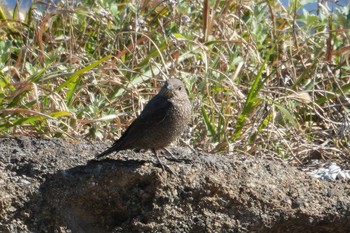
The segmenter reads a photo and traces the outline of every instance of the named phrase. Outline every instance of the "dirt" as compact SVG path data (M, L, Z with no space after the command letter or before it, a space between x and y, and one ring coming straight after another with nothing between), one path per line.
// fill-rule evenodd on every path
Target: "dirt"
M159 156L167 169L163 170L151 152L124 151L99 161L93 159L95 154L106 148L111 142L103 143L57 139L21 138L0 138L0 232L163 232L350 232L350 183L341 181L331 182L316 180L286 163L242 155L227 156L193 152L186 148L170 148L176 159L166 154Z

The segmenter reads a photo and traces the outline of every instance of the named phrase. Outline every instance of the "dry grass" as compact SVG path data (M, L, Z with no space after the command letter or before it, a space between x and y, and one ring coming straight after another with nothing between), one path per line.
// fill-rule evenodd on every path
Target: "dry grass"
M190 130L184 136L195 148L215 152L222 151L226 153L237 151L267 157L287 159L300 164L314 156L329 159L349 160L349 92L350 88L349 57L350 25L346 19L350 13L345 7L333 11L324 7L320 8L319 15L297 14L298 4L285 8L276 1L249 2L244 4L240 1L217 1L212 5L207 1L185 1L178 3L159 1L133 1L79 4L74 6L60 5L43 12L42 18L33 7L24 21L13 19L0 18L0 127L2 135L38 135L46 137L62 137L100 139L116 139L136 116L150 97L157 92L161 81L176 76L184 81L189 92L194 112Z

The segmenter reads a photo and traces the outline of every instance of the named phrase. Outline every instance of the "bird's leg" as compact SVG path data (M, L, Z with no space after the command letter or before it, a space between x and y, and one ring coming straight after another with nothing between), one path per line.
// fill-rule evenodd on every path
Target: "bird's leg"
M170 155L171 158L169 158L165 156L166 159L171 161L180 162L184 162L182 161L186 162L190 162L192 161L191 159L179 158L178 158L171 153L167 148L163 148L163 149L166 153L166 154Z
M157 150L153 149L152 150L156 157L158 161L158 162L161 166L163 170L167 170L164 168L166 168L171 172L169 173L175 174L169 166L163 164L158 156Z
M157 159L159 164L161 165L163 170L165 170L164 167L164 166L161 161L159 157L158 156L157 150L153 149L152 150Z
M197 156L199 155L197 151L188 143L181 138L179 139L181 143L182 143L189 148L192 152L193 153Z
M163 149L167 154L171 156L173 160L177 161L179 159L175 157L167 148L163 148ZM167 159L168 159L168 158L167 157Z

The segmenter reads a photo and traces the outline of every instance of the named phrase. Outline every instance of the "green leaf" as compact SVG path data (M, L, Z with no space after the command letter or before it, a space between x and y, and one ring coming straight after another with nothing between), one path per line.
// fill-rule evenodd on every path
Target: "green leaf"
M296 128L298 128L298 124L295 118L294 118L293 114L290 113L286 108L279 104L275 102L273 104L283 113L283 117L289 122Z
M256 138L263 130L264 129L266 128L273 119L273 113L269 113L271 114L266 114L266 117L262 120L264 121L261 121L257 131L253 133L253 135L249 138L248 143L250 144L254 142Z
M67 81L66 81L55 89L56 93L64 88L68 88L68 90L66 100L66 101L69 107L70 105L71 107L73 96L76 90L79 85L81 80L80 81L79 76L89 71L107 60L112 58L112 55L109 55L105 57L97 61L96 61L85 67L84 68L77 71L69 77Z
M52 117L57 118L63 116L71 116L72 114L72 113L65 111L58 111L60 112L55 112L48 114Z
M45 119L45 117L43 116L31 116L31 117L16 119L18 120L13 121L13 125L16 126L20 126L26 124L32 124L36 122L37 121L39 121Z
M334 93L335 94L329 93L328 93L324 96L319 98L315 101L316 103L316 104L320 105L324 104L327 100L331 99L338 95L347 94L349 93L350 89L350 83L349 83L347 84L346 84L341 87L340 88L333 91Z
M260 68L258 73L251 87L249 92L241 114L238 116L238 120L237 120L235 132L231 138L231 140L235 140L236 139L241 135L245 122L249 115L253 112L255 108L261 101L261 99L256 97L261 89L262 89L264 85L267 80L267 77L265 80L261 81L262 74L269 59L274 50L273 46L268 53L266 57L264 62Z
M202 105L201 109L202 111L202 115L204 119L204 121L206 125L209 136L212 137L216 135L215 128L211 123L211 122L207 114L204 106Z

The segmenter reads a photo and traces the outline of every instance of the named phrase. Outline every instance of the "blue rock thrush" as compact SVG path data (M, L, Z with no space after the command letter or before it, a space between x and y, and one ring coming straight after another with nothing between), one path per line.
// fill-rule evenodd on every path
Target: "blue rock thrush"
M177 79L168 79L165 83L157 95L154 96L147 104L141 113L132 123L117 141L107 150L96 156L98 158L105 156L113 152L129 149L152 149L161 165L162 165L157 155L157 150L162 149L169 145L172 142L186 129L191 117L191 105L183 82Z

